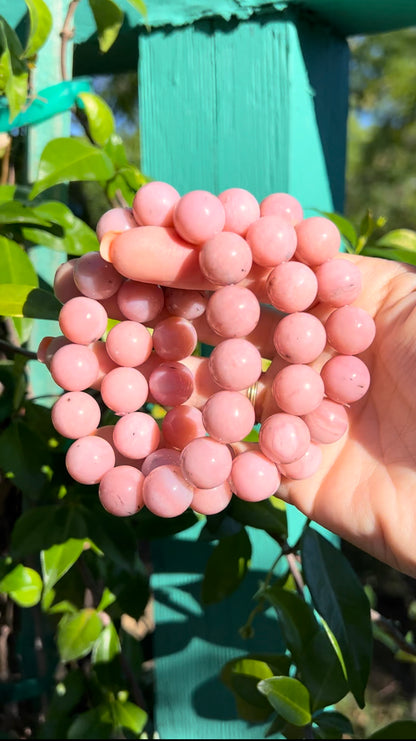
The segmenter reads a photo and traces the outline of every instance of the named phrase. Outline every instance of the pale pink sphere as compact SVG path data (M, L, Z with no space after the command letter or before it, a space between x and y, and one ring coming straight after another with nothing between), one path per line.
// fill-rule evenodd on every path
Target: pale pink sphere
M172 407L186 402L192 394L194 389L194 378L192 372L184 364L179 361L167 361L159 364L151 371L148 381L150 394L156 402L165 407Z
M303 364L289 364L278 372L275 377L272 384L272 394L277 404L282 411L295 415L304 415L316 408L323 399L325 391L324 383L319 372L307 365Z
M129 207L114 207L103 214L98 221L96 227L96 234L99 241L103 238L104 234L109 231L120 232L136 227L138 225L134 217L132 209Z
M342 404L349 404L362 398L368 391L370 384L370 373L367 366L361 359L354 355L336 355L327 361L321 369L321 376L324 382L326 395L331 399Z
M310 440L310 432L305 422L298 416L282 412L278 412L268 417L262 424L259 433L259 446L262 453L276 463L289 463L302 457L306 452L309 446Z
M203 437L207 434L203 422L201 409L185 404L180 404L167 411L166 415L162 419L161 427L163 436L166 442L174 448L181 450L194 438Z
M326 321L325 326L328 342L336 351L342 354L355 355L364 352L372 343L374 339L376 331L376 326L373 318L363 308L347 305L336 309L332 312Z
M249 450L241 453L236 456L233 461L231 475L231 487L236 496L246 501L261 501L266 499L275 494L279 488L280 480L280 473L275 463L259 451Z
M164 307L164 295L163 290L159 285L139 282L132 280L126 280L120 287L117 293L117 304L124 317L130 320L142 323L150 321L157 317Z
M138 369L125 366L118 366L111 370L103 377L100 388L101 397L104 404L118 415L136 411L144 405L148 396L148 384L146 378Z
M151 334L145 326L141 323L129 320L125 320L120 322L111 328L106 339L106 346L108 354L112 360L121 366L139 366L147 360L151 353L153 346Z
M251 248L253 259L255 263L264 267L273 267L283 262L289 261L295 252L297 244L297 235L294 227L285 217L273 214L268 216L263 216L251 224L246 235L246 239Z
M196 329L190 321L182 317L176 316L170 316L158 322L154 328L152 338L154 350L159 357L166 361L179 361L193 354L198 342L198 337Z
M180 237L193 244L201 244L223 230L225 222L225 210L219 198L210 192L205 190L192 190L181 197L177 202L174 209L173 218L174 226Z
M324 398L317 408L302 417L310 430L311 440L318 443L329 444L337 441L343 437L349 426L348 414L345 406L328 398Z
M52 377L56 384L67 391L81 391L93 386L98 377L99 371L98 361L94 353L89 347L75 343L61 345L54 353L50 361L49 369Z
M231 338L223 340L216 345L209 356L209 370L216 383L221 387L228 390L240 391L247 388L258 380L262 371L262 359L259 350L250 342L243 338Z
M42 340L43 350L39 345L38 354L40 350L44 358L38 357L39 361L43 362L49 367L53 356L58 349L66 345L74 344L64 336L62 335L56 337L47 337Z
M268 297L272 305L280 311L288 313L304 311L314 303L317 295L318 284L316 276L313 270L307 265L296 260L291 260L273 268L267 279L266 288Z
M113 449L115 456L115 466L127 465L135 467L139 469L141 468L142 459L133 459L127 456L122 455L115 446L113 436L115 424L111 424L98 427L93 434L105 440L110 444Z
M173 315L180 316L189 320L196 319L205 312L208 300L208 296L206 292L189 289L181 289L170 287L164 288L165 302L165 307L168 312Z
M180 451L172 448L162 447L164 448L158 448L148 455L143 461L141 467L141 471L146 477L153 469L162 465L180 465Z
M362 289L362 279L361 272L358 266L344 258L338 258L329 260L316 267L315 272L318 284L317 297L320 301L335 307L339 307L350 304L358 298Z
M76 286L83 295L93 299L105 299L114 295L121 285L124 279L111 264L102 258L101 254L97 251L83 254L75 263L73 276Z
M287 478L295 480L307 479L308 478L318 471L322 460L322 450L316 443L311 442L305 454L299 459L293 462L284 464L283 463L279 464L280 473Z
M308 265L315 267L336 256L339 252L341 244L341 237L339 229L331 220L326 217L320 216L313 216L304 219L295 226L297 237L297 247L294 255L294 259L303 262Z
M144 504L143 497L143 489L144 477L143 473L133 466L125 465L121 465L113 468L106 472L100 481L98 492L99 499L104 509L114 516L123 517L132 516L141 510Z
M95 435L88 435L75 440L70 446L67 451L65 459L66 467L69 474L76 482L88 485L98 484L107 471L114 467L115 461L115 455L112 446L105 440Z
M221 232L204 242L201 246L199 254L199 265L203 274L212 284L225 285L234 284L239 282L247 276L252 266L252 252L249 245L245 239L241 236L232 232Z
M98 340L105 332L107 328L108 316L103 306L97 300L83 296L78 296L71 299L64 304L60 310L58 319L60 329L67 339L75 343L87 345Z
M293 195L283 192L277 192L268 195L260 202L260 212L261 216L276 215L282 216L288 219L293 226L303 220L303 209L299 201Z
M98 403L91 395L84 391L64 392L52 406L51 415L51 421L56 431L66 438L75 439L92 434L99 424L101 416L101 411Z
M215 487L202 489L197 487L193 487L193 496L191 504L192 509L199 514L208 515L216 514L223 511L228 505L232 498L232 491L229 483L227 481Z
M251 223L260 217L260 207L258 202L254 195L247 190L242 188L232 187L221 192L218 197L223 205L225 212L225 218L224 231L232 232L244 237Z
M232 465L232 455L229 448L226 444L208 437L200 437L189 442L181 452L181 469L185 479L198 488L213 488L225 482L228 478L230 474Z
M120 453L128 458L137 459L143 459L158 447L160 440L160 432L159 427L155 419L150 415L144 412L136 411L121 416L115 424L113 432L113 441L115 446Z
M193 488L191 484L184 479L180 467L176 465L167 464L153 468L145 478L143 488L143 497L146 507L154 514L160 517L167 518L177 517L184 513L191 504L193 496Z
M171 185L162 181L153 181L145 184L139 188L134 197L132 205L133 214L138 224L141 225L162 226L169 227L173 226L173 210L180 197L179 192Z
M83 295L76 285L74 278L74 268L79 258L72 258L59 265L55 272L53 286L54 293L57 299L63 304L72 298Z
M313 315L306 312L293 312L280 319L274 331L273 340L277 353L284 359L291 363L310 363L316 359L323 351L326 345L326 331L321 321Z
M257 325L260 317L260 304L256 296L250 289L237 285L232 285L219 288L213 292L208 301L206 311L206 320L213 331L220 336L228 338L239 337L244 337L252 332Z
M215 393L206 401L203 407L202 412L203 423L209 435L213 438L221 442L228 443L237 442L245 438L251 431L255 423L255 414L253 406L247 397L236 391L223 390Z

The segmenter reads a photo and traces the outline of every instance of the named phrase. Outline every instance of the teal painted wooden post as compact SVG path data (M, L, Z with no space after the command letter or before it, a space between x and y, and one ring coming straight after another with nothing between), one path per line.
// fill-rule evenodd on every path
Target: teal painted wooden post
M169 182L182 193L199 187L215 193L232 186L248 188L259 200L275 191L289 192L301 201L306 213L343 207L348 78L348 52L344 39L289 12L276 12L243 20L203 20L177 28L163 27L139 36L139 103L142 167L151 177ZM266 613L255 625L255 637L245 641L238 634L247 619L257 587L279 553L277 545L264 533L249 528L253 549L252 573L239 591L220 604L202 610L199 599L203 572L212 546L198 541L200 524L189 531L153 544L153 587L155 594L156 728L162 738L260 738L267 727L251 726L238 718L232 696L218 677L224 662L244 652L281 650L275 618ZM292 542L296 539L305 520L296 510L288 508Z

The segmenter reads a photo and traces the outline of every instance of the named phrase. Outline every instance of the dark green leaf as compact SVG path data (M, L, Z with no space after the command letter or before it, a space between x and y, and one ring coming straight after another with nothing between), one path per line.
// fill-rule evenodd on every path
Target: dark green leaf
M324 618L340 647L344 661L350 689L360 707L365 707L364 694L367 684L372 659L373 637L369 601L359 580L345 556L321 534L310 526L302 533L301 552L304 577L312 598L313 603L319 614Z
M18 604L23 607L32 607L40 601L42 589L42 580L38 572L33 569L26 567L19 563L15 568L6 575L0 582L0 591L9 594L12 599Z
M313 721L323 733L323 738L332 739L343 738L347 736L347 735L353 737L354 729L349 719L339 712L330 710L314 713L313 717Z
M247 502L237 497L233 497L228 511L231 516L241 524L264 530L271 534L276 535L280 538L285 539L288 532L286 512L285 508L281 506L280 500L275 500L275 497L259 502Z
M114 174L114 169L111 161L104 152L86 141L77 138L67 137L58 137L48 142L41 155L37 180L34 184L29 195L31 200L45 190L57 184L72 181L108 181Z
M338 228L341 234L354 251L358 237L357 232L352 222L343 216L337 213L333 212L321 212L324 216L332 221Z
M304 726L309 724L312 719L310 708L309 693L307 689L299 680L289 677L280 676L261 680L258 685L258 689L265 695L273 708L290 723L296 726Z
M23 512L13 528L11 543L11 552L14 558L21 558L48 548L56 544L67 542L69 537L82 538L88 538L88 530L81 511L77 507L69 506L65 500L57 504L36 506Z
M23 57L30 58L36 55L39 50L45 43L52 29L53 19L50 11L44 0L25 0L28 7L30 20L30 31Z
M108 739L113 738L113 727L110 721L103 720L103 716L108 719L109 715L107 706L99 706L85 712L78 714L68 730L67 739L90 739L94 740L99 739Z
M90 608L86 608L74 614L66 613L59 622L57 630L57 642L61 660L65 662L81 658L89 653L92 649L95 642L100 634L103 627L101 620L96 611Z
M202 584L201 595L202 602L207 605L221 601L232 593L239 587L247 572L252 552L251 543L246 531L243 529L234 535L221 539L212 551L208 559Z
M16 419L0 434L0 467L5 474L12 478L17 488L29 497L33 497L40 491L47 481L47 476L44 470L44 466L50 466L51 462L50 452L39 438L20 419Z
M170 518L162 518L155 515L144 507L132 521L132 525L138 538L150 539L165 538L193 527L198 521L196 514L190 509L178 517Z
M97 29L100 51L105 53L114 43L118 35L124 19L124 13L116 3L111 0L88 0L93 13Z
M24 227L21 232L26 240L71 255L78 256L88 252L98 250L99 244L95 231L88 226L83 220L76 217L66 205L57 201L46 201L32 209L35 215L49 221L54 226L50 230L38 229L31 227Z
M415 739L416 735L416 721L412 720L398 720L400 721L395 721L374 732L366 738L370 739Z
M25 285L5 283L0 285L0 315L4 316L21 317L30 317L40 319L46 319L57 320L62 305L51 292L38 288L34 288L33 285Z

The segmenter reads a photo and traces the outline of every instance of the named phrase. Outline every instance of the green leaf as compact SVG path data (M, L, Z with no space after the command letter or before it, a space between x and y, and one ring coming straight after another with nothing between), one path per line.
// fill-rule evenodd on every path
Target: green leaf
M108 706L100 705L91 710L78 714L75 719L71 724L67 732L67 738L76 740L81 739L90 739L94 740L99 739L109 739L113 738L113 728L109 715Z
M111 621L102 631L94 644L92 654L92 662L93 664L110 662L115 656L121 652L121 647L119 637L114 625Z
M148 719L146 712L141 708L128 701L117 700L111 708L114 725L119 728L124 728L128 729L137 735L141 734Z
M347 737L353 737L354 729L349 719L345 716L337 711L326 710L313 714L313 721L323 733L323 738L332 739L339 739Z
M26 206L26 205L18 201L6 201L1 203L0 204L0 224L8 228L11 226L20 225L25 225L38 226L48 228L52 228L52 224L50 220L39 215L36 208Z
M290 723L296 726L304 726L310 724L312 719L310 710L309 693L306 687L298 680L294 678L281 676L261 680L258 684L258 688L267 698L274 709Z
M26 102L28 90L28 68L26 64L22 59L23 55L23 50L18 37L15 32L3 17L0 17L0 92L6 95L9 106L9 121L13 120L24 106Z
M124 13L113 0L88 0L95 20L97 28L98 38L100 51L106 53L114 43L117 38L124 19Z
M362 250L361 254L366 256L387 259L412 265L416 265L416 253L406 250L397 248L393 249L389 249L388 247L375 247L371 245L367 245Z
M53 21L52 15L44 0L25 0L29 12L30 22L30 31L23 57L28 58L34 57L47 40L52 29Z
M88 252L99 250L99 243L95 231L91 228L81 219L75 216L71 209L59 201L46 201L32 209L35 216L48 222L52 227L48 230L24 227L22 231L24 238L28 241L74 256L79 256Z
M145 18L147 18L147 9L146 4L142 1L144 0L128 0L129 3Z
M271 715L271 707L267 700L258 690L257 685L260 680L274 675L267 658L263 661L254 654L245 657L231 660L225 664L221 672L221 680L233 693L239 716L248 722L264 722ZM275 661L276 665L281 659L286 659L286 674L291 664L287 657L277 656Z
M352 222L343 216L335 212L326 212L321 212L324 216L332 221L338 228L342 236L348 244L352 249L354 251L357 243L358 237L355 227Z
M88 92L82 92L77 97L77 102L79 106L84 112L87 118L89 132L95 143L99 146L104 146L115 131L115 122L113 114L108 104L98 95Z
M12 200L15 194L17 187L16 185L6 184L0 184L0 205L6 202Z
M31 607L37 604L40 600L42 589L42 580L38 572L19 563L15 568L6 575L0 582L0 591L9 594L12 599L18 604L23 607Z
M201 594L201 600L206 605L219 602L232 593L239 587L248 570L252 552L251 543L246 531L242 528L238 533L221 539L213 549L208 559L202 583Z
M51 465L51 456L50 452L36 434L28 428L22 420L16 418L4 429L0 436L0 467L5 474L12 479L16 486L29 497L35 497L42 489L48 480L44 468Z
M237 497L233 497L229 507L229 514L241 524L264 530L269 534L276 535L280 538L286 538L288 533L286 510L280 507L280 501L273 497L269 499L259 502L247 502Z
M34 267L30 259L22 246L12 240L0 235L0 274L4 283L17 284L22 284L34 287L38 287L38 277Z
M416 735L416 721L412 720L398 720L400 721L395 721L374 732L366 738L370 739L415 739Z
M350 689L360 707L365 706L364 693L367 685L372 658L373 640L369 601L359 580L345 556L323 536L310 526L303 533L301 544L301 553L304 577L312 598L312 602L320 615L324 618L338 643L343 656Z
M100 634L103 627L101 620L96 611L90 608L86 608L74 614L65 614L59 622L57 630L57 642L61 660L65 662L81 658L91 652L94 644Z
M82 552L91 544L89 540L71 538L61 544L53 546L46 550L42 550L40 555L44 586L44 597L50 591L57 582L73 565L78 559Z
M33 199L43 191L57 184L72 181L105 181L114 176L114 169L111 160L102 150L83 140L70 137L58 137L48 142L41 155L37 180L30 191L29 198Z
M62 305L51 292L38 288L34 288L33 285L20 285L7 283L5 284L0 284L0 315L4 316L21 317L30 317L40 319L58 320L60 310Z
M118 169L124 166L129 164L126 152L124 143L121 137L117 133L113 133L105 144L103 148L105 152L110 158L114 165L115 169Z
M64 543L71 537L88 539L88 530L79 508L73 506L68 507L63 500L57 504L49 505L41 505L28 509L18 518L13 529L11 541L11 552L14 558L21 558L38 552L59 543Z

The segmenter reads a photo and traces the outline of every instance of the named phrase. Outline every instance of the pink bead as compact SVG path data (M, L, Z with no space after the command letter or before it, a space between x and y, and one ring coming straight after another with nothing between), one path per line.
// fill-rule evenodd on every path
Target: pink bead
M316 408L320 403L324 396L325 389L323 381L319 373L308 365L300 364L290 364L278 372L275 377L272 384L272 394L277 404L281 410L294 415L304 415Z
M237 283L244 279L248 274L252 266L252 253L249 245L244 238L232 232L221 232L204 242L201 246L199 254L199 264L202 272L208 280L217 285L227 285Z
M143 499L143 490L144 476L138 469L132 466L124 465L114 467L104 474L100 482L98 492L99 499L104 509L114 516L123 517L132 516L142 509L144 504Z
M115 207L107 211L101 216L96 225L96 234L99 241L101 241L105 233L109 231L120 232L125 231L134 227L137 227L137 223L133 215L132 209L128 207Z
M150 321L157 317L164 307L164 296L163 289L158 285L130 280L126 280L119 289L117 295L117 300L118 306L124 317L130 320L142 323Z
M356 356L350 355L336 355L326 362L321 370L321 376L324 382L326 395L334 401L344 404L349 404L362 398L368 390L370 383L370 374L368 369L364 362Z
M229 338L238 337L244 337L252 332L256 327L260 317L260 305L258 299L250 289L236 285L222 287L213 292L208 301L206 312L206 318L209 325L214 332L220 336Z
M113 296L119 288L123 280L123 278L115 269L112 265L103 259L99 252L89 252L81 256L74 265L74 281L78 289L83 295L93 299L104 299Z
M146 457L158 447L160 440L160 431L157 423L155 419L147 413L138 411L138 412L127 413L119 418L114 427L113 436L114 445L120 453L128 458L137 459L142 459Z
M287 193L281 192L277 192L267 196L260 202L260 212L261 216L276 215L283 216L289 220L292 225L295 225L303 220L303 209L299 201L293 196Z
M322 460L322 450L316 443L311 442L305 454L299 459L291 463L283 464L279 464L280 473L287 478L295 480L306 479L308 478L318 471Z
M342 438L349 426L348 415L344 406L325 397L318 407L311 412L302 416L310 431L311 438L314 442L328 444L335 442Z
M206 437L201 437L191 441L181 452L181 469L185 479L198 488L212 488L224 483L228 478L230 474L232 465L232 456L230 450L227 445L216 440Z
M253 344L244 338L231 338L223 340L216 345L209 356L209 370L215 381L221 387L228 390L240 391L247 388L258 380L262 371L262 361L261 354Z
M142 373L135 368L123 366L117 366L104 376L101 383L100 390L102 400L106 406L118 415L136 411L145 404L148 396L148 384L146 379Z
M302 457L306 452L309 446L310 440L310 435L309 430L305 422L298 416L282 412L278 412L267 418L262 424L259 433L259 445L262 453L276 463L289 463Z
M85 345L81 345L74 343L61 345L54 353L51 359L49 368L52 377L56 384L67 391L82 391L92 386L98 377L99 371L98 361L95 355L91 349Z
M59 325L62 332L69 340L75 343L87 345L99 339L106 332L108 319L106 311L99 302L94 299L83 296L79 296L71 299L64 304L59 313Z
M181 450L193 439L199 437L203 437L207 434L203 423L201 410L189 405L183 404L174 407L167 411L166 415L163 417L161 425L162 433L166 443L177 449Z
M191 508L197 513L205 515L212 515L223 511L228 505L232 498L232 491L229 482L225 482L215 487L202 489L194 486L193 492L193 496L191 504Z
M208 299L206 292L189 289L180 289L171 287L165 289L164 293L165 297L165 307L168 312L173 315L180 316L189 320L196 319L205 312Z
M65 459L66 467L69 474L76 482L88 485L98 484L104 474L114 466L115 460L114 452L110 444L105 440L94 435L88 435L75 440L70 446L67 451Z
M127 456L122 455L115 446L113 436L115 425L116 424L106 425L99 427L93 434L107 441L113 449L115 457L115 466L118 467L124 465L132 466L139 469L141 468L142 459L133 459Z
M281 357L291 363L310 363L317 358L323 351L326 345L326 332L324 327L320 320L313 315L306 312L294 312L283 317L276 326L273 337L273 340L276 350Z
M81 291L77 287L74 280L74 267L79 258L72 258L59 265L55 272L53 288L56 298L63 304L73 297L82 295Z
M315 273L318 283L318 287L317 296L320 301L335 307L339 307L350 304L358 298L362 289L362 278L360 269L353 263L344 258L339 258L326 261L316 267Z
M297 235L297 245L294 258L310 266L317 266L334 257L338 254L341 244L341 236L337 226L328 218L320 216L314 216L302 220L295 227Z
M166 361L176 361L181 360L191 355L197 346L198 338L197 332L192 323L184 318L176 316L171 316L158 322L154 328L152 337L154 350L159 357Z
M152 350L152 339L151 335L145 326L140 323L129 320L120 322L110 329L106 339L106 343L107 351L111 359L119 365L132 367L140 365L145 362L150 355Z
M133 199L132 208L133 213L136 220L139 225L145 225L164 226L169 227L173 226L173 210L180 197L180 195L174 187L167 183L159 181L153 181L147 183L140 187Z
M328 342L336 351L342 354L355 355L364 352L372 343L374 339L376 331L375 323L373 319L365 310L358 307L348 305L336 309L331 313L326 322L325 326Z
M169 361L160 364L151 371L148 381L150 394L156 402L163 406L172 407L186 402L190 397L194 389L194 381L192 373L186 366L179 361Z
M248 398L237 391L232 391L224 390L213 394L206 402L203 407L202 412L203 423L209 435L213 438L221 442L228 443L237 442L245 438L251 431L255 423L255 413L252 405Z
M141 466L141 471L146 477L153 469L162 465L174 465L179 466L180 462L180 451L172 448L167 448L158 448L147 456L144 460Z
M89 394L83 391L65 392L59 397L52 407L51 414L51 421L56 431L65 437L75 439L92 434L99 424L101 416L101 411L98 402Z
M312 305L316 298L318 286L317 279L312 269L306 265L296 260L291 260L274 267L267 278L266 289L270 302L274 307L283 312L290 313L300 311L304 311Z
M241 236L245 235L251 223L260 217L260 207L256 198L247 190L240 188L233 187L223 191L218 196L225 210L225 223L223 229L228 232L233 232Z
M275 463L268 458L261 452L248 450L241 453L236 456L233 461L231 475L231 487L236 496L246 501L261 501L266 499L275 494L279 488L280 480L280 476L279 471Z
M252 253L254 262L259 265L266 267L272 267L289 260L295 253L297 242L297 237L295 229L285 217L277 215L270 215L261 217L250 225L246 235L246 239L250 246Z
M221 202L218 197L208 191L202 190L192 190L181 197L175 206L173 216L174 226L179 235L187 241L193 244L201 244L223 230L225 222L225 211Z
M166 464L155 468L145 477L143 488L143 497L146 507L154 514L160 517L167 518L177 517L184 513L191 504L193 496L193 488L191 484L184 480L179 466Z

